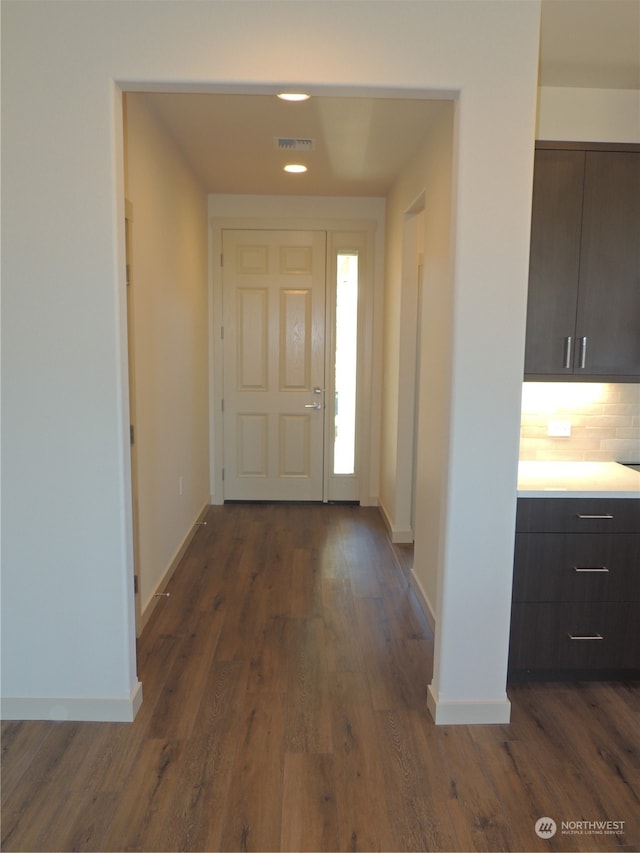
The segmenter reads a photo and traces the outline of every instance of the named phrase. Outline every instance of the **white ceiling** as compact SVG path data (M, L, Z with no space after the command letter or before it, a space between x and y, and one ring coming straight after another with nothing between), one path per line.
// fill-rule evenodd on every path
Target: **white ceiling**
M144 96L181 148L209 193L279 194L345 196L385 196L398 173L426 136L436 116L451 108L447 101L352 97L312 97L309 101L298 103L283 102L274 95L190 94L152 94ZM314 150L298 152L277 149L275 137L308 138L314 139ZM284 165L290 162L308 164L308 173L291 175L283 172Z
M169 94L153 92L144 96L197 174L208 193L230 193L349 196L385 196L394 179L428 133L435 119L450 108L449 102L422 99L418 97L352 97L320 96L303 103L284 103L272 94ZM640 0L542 0L541 41L539 82L541 86L640 89ZM277 136L314 138L314 151L297 154L276 149ZM285 162L305 162L310 169L304 175L287 175L282 170Z

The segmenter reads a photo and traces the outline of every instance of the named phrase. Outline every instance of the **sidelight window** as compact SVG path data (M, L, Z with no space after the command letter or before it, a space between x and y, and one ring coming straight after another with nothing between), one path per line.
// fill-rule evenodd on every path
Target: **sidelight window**
M337 256L337 279L335 325L335 400L333 473L337 475L355 475L356 427L356 391L358 336L358 252L340 252Z

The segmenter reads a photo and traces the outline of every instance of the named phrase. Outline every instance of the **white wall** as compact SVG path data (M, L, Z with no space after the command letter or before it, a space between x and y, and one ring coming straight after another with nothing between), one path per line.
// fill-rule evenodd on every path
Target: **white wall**
M126 194L134 209L131 236L135 382L135 405L132 417L136 430L139 536L139 582L143 617L209 497L208 380L208 286L207 196L196 177L190 172L179 151L140 94L129 94L126 99Z
M505 693L521 379L523 360L540 2L367 2L322 2L101 2L6 2L2 4L3 97L2 101L3 473L3 712L87 716L91 707L133 706L137 687L133 614L125 320L121 100L117 84L198 89L276 90L278 84L296 81L324 93L379 92L383 87L457 94L454 143L454 322L450 353L452 375L443 566L431 707L438 721L506 718L509 708ZM494 457L479 456L475 449L491 441L498 450Z
M640 142L640 90L613 90L580 88L544 87L539 90L538 113L536 137L543 140L583 141L629 143Z

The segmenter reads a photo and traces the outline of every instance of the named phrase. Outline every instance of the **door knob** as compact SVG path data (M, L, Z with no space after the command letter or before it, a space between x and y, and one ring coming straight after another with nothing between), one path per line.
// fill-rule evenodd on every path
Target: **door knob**
M310 403L304 404L304 407L307 408L315 409L317 410L322 409L322 405L319 401L315 403Z

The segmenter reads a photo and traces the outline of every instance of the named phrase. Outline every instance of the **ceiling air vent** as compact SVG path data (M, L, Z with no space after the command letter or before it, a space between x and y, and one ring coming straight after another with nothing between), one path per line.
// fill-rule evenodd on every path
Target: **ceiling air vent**
M297 137L276 137L275 140L277 150L296 151L313 151L315 148L315 141L313 138Z

